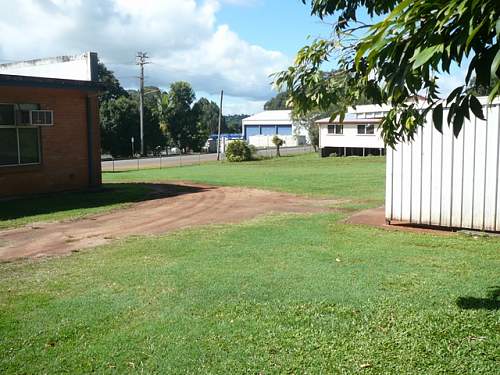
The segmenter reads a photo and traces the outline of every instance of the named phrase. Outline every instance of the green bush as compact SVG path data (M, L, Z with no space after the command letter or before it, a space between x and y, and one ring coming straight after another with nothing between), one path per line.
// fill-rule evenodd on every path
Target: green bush
M227 145L226 150L226 155L227 159L231 162L238 162L247 161L252 159L252 150L245 141L238 140L234 140Z

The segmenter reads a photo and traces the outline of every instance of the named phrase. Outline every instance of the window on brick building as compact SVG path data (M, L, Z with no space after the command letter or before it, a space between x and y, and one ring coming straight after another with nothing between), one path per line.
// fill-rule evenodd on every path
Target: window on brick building
M36 164L40 163L40 130L39 126L34 126L27 122L24 113L34 110L38 110L39 106L35 104L22 104L18 105L10 104L0 104L0 166L12 166L19 165Z

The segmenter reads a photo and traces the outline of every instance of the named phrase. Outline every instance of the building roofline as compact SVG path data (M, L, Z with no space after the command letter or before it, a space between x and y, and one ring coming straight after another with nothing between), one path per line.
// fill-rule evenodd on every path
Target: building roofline
M325 118L318 120L314 123L321 124L368 124L366 123L374 124L378 124L381 120L381 118L369 118L347 119L342 120L344 121L334 120L332 122L330 118L329 118Z
M258 112L254 114L242 119L242 120L249 121L259 121L265 119L265 120L278 121L290 121L292 120L291 115L292 111L290 110L263 110L265 111ZM266 115L277 114L282 114L286 115L281 118L275 119L277 118L261 118Z
M0 74L0 86L32 87L39 88L68 89L75 89L85 91L100 91L104 88L101 83L93 81L88 81L64 79L27 76L3 74Z

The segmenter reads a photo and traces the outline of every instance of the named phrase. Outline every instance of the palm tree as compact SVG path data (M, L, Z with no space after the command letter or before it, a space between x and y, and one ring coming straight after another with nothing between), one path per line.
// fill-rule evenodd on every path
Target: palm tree
M276 156L279 157L280 157L280 147L283 146L284 142L284 140L280 138L276 135L275 135L272 140L273 143L276 147L277 153L276 151Z

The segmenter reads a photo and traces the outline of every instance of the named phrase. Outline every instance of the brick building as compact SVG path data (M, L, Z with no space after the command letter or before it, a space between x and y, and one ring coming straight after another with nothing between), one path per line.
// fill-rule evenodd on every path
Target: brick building
M99 84L93 79L83 80L40 77L25 75L0 74L0 197L16 196L24 194L83 189L101 185L100 148L100 133L98 113L98 96Z

